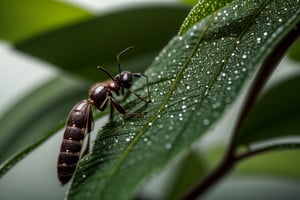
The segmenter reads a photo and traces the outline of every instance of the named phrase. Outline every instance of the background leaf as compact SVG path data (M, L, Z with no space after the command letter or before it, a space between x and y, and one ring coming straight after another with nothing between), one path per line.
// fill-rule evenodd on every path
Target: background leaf
M66 4L59 1L47 0L42 0L38 1L32 0L24 0L20 1L16 0L4 1L6 0L0 0L0 38L10 41L14 43L42 33L56 28L92 17L93 15L87 11L81 8L71 5Z
M112 122L106 125L98 135L91 153L84 159L80 163L69 193L69 199L128 199L139 183L155 171L162 167L171 159L188 147L212 125L223 113L225 109L236 97L246 79L264 60L276 45L300 20L300 5L295 1L249 1L237 1L210 15L200 22L196 24L181 36L175 37L162 51L146 73L149 77L151 93L153 102L146 106L134 97L128 98L124 107L133 111L148 111L147 115L140 117L123 118L118 113ZM132 89L146 97L146 86L144 80L138 80Z
M289 57L294 60L300 62L300 40L298 40L291 48L289 52Z
M257 176L264 175L262 176L276 177L288 179L300 182L300 174L298 166L300 165L300 160L294 158L298 158L300 154L300 150L290 150L286 149L281 151L271 152L264 154L259 155L248 159L240 163L237 167L235 171L235 175L240 175Z
M157 53L177 31L181 22L187 14L189 8L177 5L173 5L157 6L158 5L136 7L118 10L103 16L99 16L43 35L16 44L16 48L53 64L69 72L93 81L99 81L99 73L95 73L95 67L99 65L104 66L113 74L117 73L117 68L115 62L117 53L129 46L134 45L136 48L122 56L121 61L122 66L126 69L130 68L134 71L142 71L150 64ZM139 65L133 65L137 63L138 61Z
M300 123L299 125L300 117L300 104L299 106L300 98L300 94L294 91L300 91L300 76L298 75L279 84L272 88L263 95L256 104L250 112L242 126L239 132L238 136L237 143L242 144L247 144L256 142L260 142L265 140L272 139L280 137L299 136L300 132Z
M2 162L14 153L22 149L36 140L43 136L43 134L48 131L53 127L54 127L60 122L64 121L73 105L78 101L87 97L87 84L77 79L71 79L67 77L58 77L53 79L52 79L41 85L16 102L14 106L5 113L4 113L0 119L1 128L0 141L0 152L1 150L0 161Z
M181 2L189 5L193 5L197 4L198 0L178 0Z
M163 199L178 199L186 192L196 183L207 173L207 166L201 154L200 156L196 151L191 151L182 161L174 175L174 180L170 183L170 187L165 198Z

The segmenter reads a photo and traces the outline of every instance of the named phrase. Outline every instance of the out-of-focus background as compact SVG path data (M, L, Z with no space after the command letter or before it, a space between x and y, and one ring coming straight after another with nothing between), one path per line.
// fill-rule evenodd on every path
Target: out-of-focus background
M59 132L17 165L4 176L0 180L0 200L6 200L27 199L33 200L42 199L44 200L63 199L67 190L68 186L61 187L56 178L56 162L58 151L62 136L62 132ZM59 72L48 63L34 59L28 55L16 50L6 41L0 41L0 92L1 96L0 107L0 117L20 98L42 82L44 82ZM220 183L213 191L207 195L205 199L209 200L216 199L263 199L262 196L266 199L300 199L299 183L274 177L265 177L232 177L225 181ZM159 0L155 1L137 0L117 0L113 1L105 0L67 0L68 3L80 6L94 13L106 13L110 10L126 6L136 6L137 4L159 2L173 2L176 0ZM164 189L166 181L171 175L168 172L172 171L172 162L166 170L149 182L142 191L150 195L154 198L159 198ZM233 108L227 113L233 115L220 123L201 142L199 146L204 149L208 145L216 143L222 143L223 139L217 136L220 130L228 126L228 121L233 121L238 108ZM285 58L280 65L271 80L269 84L300 71L294 62ZM96 124L96 130L105 119ZM6 27L0 27L1 29Z

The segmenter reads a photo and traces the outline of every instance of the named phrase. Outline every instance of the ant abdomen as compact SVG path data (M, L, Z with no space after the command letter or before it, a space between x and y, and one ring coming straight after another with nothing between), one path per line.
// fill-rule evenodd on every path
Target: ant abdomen
M87 100L83 100L76 104L72 109L69 115L67 122L67 126L65 130L63 140L62 142L58 159L57 172L58 170L58 177L61 183L64 184L68 182L71 178L76 168L79 159L83 141L86 133L90 131L92 124L92 114L90 102Z

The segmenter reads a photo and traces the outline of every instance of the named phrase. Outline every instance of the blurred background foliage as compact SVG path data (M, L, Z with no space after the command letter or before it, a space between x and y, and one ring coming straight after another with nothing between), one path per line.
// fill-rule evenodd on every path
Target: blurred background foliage
M96 70L96 66L102 65L115 75L117 71L115 60L116 53L128 46L135 45L135 50L122 59L122 64L128 71L143 71L150 65L157 54L179 30L182 23L196 1L186 0L164 3L130 4L103 11L98 11L66 1L35 0L11 1L0 0L0 35L1 43L8 44L13 55L20 54L24 55L30 59L43 61L39 64L55 69L55 73L32 88L10 100L9 106L1 104L5 107L0 119L0 163L39 139L48 131L63 121L74 103L86 97L90 85L96 81L106 80L106 76ZM231 179L223 181L238 186L241 179L246 185L240 189L246 199L269 197L274 199L284 197L291 199L298 199L300 195L294 191L299 190L300 173L298 169L300 152L293 150L286 150L279 152L274 152L258 156L241 163L234 172ZM193 183L210 171L220 159L224 150L224 141L227 136L214 133L209 133L214 137L199 141L191 151L172 163L154 179L144 185L138 195L147 197L171 199L175 199ZM66 188L61 188L56 181L55 171L56 157L61 136L56 134L57 139L41 147L25 162L19 164L1 179L0 188L0 199L14 199L20 197L24 199L63 199ZM285 61L281 64L280 68L289 68L285 65L292 65L286 73L284 69L278 71L252 112L262 111L260 103L266 105L264 114L268 114L271 122L263 122L270 124L274 122L270 117L274 116L268 112L272 107L289 106L289 110L282 107L278 116L287 115L292 117L292 126L288 123L283 125L291 127L295 137L291 140L299 140L298 136L300 132L299 121L299 108L297 104L300 94L294 91L300 86L299 78L300 44L298 40L291 49ZM224 194L223 199L240 199L239 194L227 193L228 186L223 183L204 198L209 199L220 199ZM32 165L39 166L39 162L51 163L48 172L40 166L43 177L36 177ZM249 188L254 183L248 182L250 177L258 177L257 182L263 185L254 185L261 195L257 198ZM272 196L268 190L281 187L268 182L271 178L282 183L282 197L275 190ZM221 133L223 129L230 128L230 122L226 121L212 130ZM20 74L16 71L10 74L29 79L37 74ZM4 82L1 76L1 91L9 85L13 87L16 82ZM253 127L251 123L248 131L255 128L271 133L275 130L260 127ZM0 63L2 73L9 70L10 66ZM19 194L7 188L21 189ZM23 178L23 174L28 173L28 177ZM166 183L162 188L160 183ZM5 60L0 53L1 60ZM46 156L55 157L50 159ZM291 102L287 100L296 100Z

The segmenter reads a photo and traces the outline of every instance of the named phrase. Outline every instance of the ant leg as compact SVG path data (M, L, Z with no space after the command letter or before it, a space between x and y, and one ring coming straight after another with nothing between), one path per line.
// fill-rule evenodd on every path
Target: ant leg
M90 133L86 133L88 134L87 138L88 136L87 140L87 144L84 151L83 152L81 156L81 158L88 154L88 153L90 150Z
M107 105L108 99L108 97L106 97L106 98L103 102L98 108L99 110L104 111Z
M148 100L143 99L145 98L140 98L139 95L138 95L134 93L137 97L143 100L144 102L149 103L151 102L151 100L149 86L148 76L144 75L146 74L140 73L134 73L131 75L138 78L142 77L142 76L146 78L147 88L148 96Z
M110 103L110 110L109 121L112 121L114 109L114 107L112 103Z
M87 121L87 127L85 128L87 128L86 132L87 130L86 134L88 135L87 138L88 136L87 140L87 144L84 151L83 152L81 157L85 156L90 150L90 133L93 128L93 124L94 126L93 121L94 123L93 119L93 115L92 110L90 105L88 112Z
M146 104L151 102L151 100L147 100L138 94L134 92L129 89L127 89L127 90L143 101L146 103Z
M111 106L116 108L121 114L126 114L126 112L122 106L118 103L116 99L115 99L111 96L107 98L110 98Z
M122 106L112 97L109 97L111 102L111 106L112 104L120 113L125 115L128 116L143 116L147 113L144 112L140 113L130 113L126 112Z

